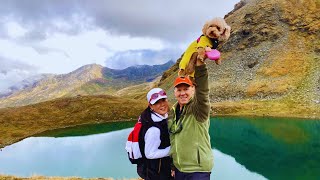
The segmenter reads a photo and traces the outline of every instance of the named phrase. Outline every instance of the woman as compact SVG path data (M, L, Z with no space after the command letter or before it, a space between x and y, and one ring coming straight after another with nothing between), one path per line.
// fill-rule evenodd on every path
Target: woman
M169 109L166 92L160 88L152 88L147 94L148 107L144 110L140 116L140 120L142 124L142 127L139 134L139 145L141 153L145 162L145 166L143 170L145 175L145 180L162 180L171 179L171 159L169 156L170 146L170 142L167 123L168 111Z

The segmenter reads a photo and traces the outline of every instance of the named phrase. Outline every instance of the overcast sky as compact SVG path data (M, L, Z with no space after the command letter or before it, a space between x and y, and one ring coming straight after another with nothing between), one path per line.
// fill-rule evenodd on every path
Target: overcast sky
M70 72L84 65L94 63L116 69L122 69L129 66L146 64L151 65L164 63L170 60L176 60L184 51L188 44L200 35L202 27L206 20L219 16L222 17L233 9L234 5L241 0L200 0L194 1L172 0L136 0L132 1L124 0L30 0L26 1L16 0L2 0L0 8L0 93L7 87L28 77L42 73L49 73L60 74Z

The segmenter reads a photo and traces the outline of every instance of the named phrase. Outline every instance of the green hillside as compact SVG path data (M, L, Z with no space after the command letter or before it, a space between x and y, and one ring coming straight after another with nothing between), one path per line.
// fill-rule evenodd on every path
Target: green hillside
M27 137L49 130L85 124L94 124L115 121L136 120L138 116L144 109L147 105L145 101L127 99L104 95L98 96L81 96L70 98L63 98L22 107L0 109L0 122L1 126L0 131L1 136L0 139L0 148L13 143Z

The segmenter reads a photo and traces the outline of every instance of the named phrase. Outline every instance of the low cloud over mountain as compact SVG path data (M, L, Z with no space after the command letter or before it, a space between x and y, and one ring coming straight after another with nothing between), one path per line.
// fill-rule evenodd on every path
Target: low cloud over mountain
M106 66L113 69L124 69L131 66L138 65L150 65L159 64L163 63L163 60L172 60L174 61L180 57L183 52L181 52L181 50L174 49L154 50L150 50L147 49L143 50L131 50L117 53L113 56L105 61L106 65Z

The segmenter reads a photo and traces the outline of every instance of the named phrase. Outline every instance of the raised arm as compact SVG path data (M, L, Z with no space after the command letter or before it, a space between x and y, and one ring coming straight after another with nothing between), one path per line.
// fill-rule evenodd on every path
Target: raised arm
M197 121L202 122L206 122L209 118L210 109L209 94L208 76L208 72L206 64L202 61L198 59L196 64L195 71L195 81L197 85L195 88L195 92L194 101L192 105L191 104L192 111L193 111Z

